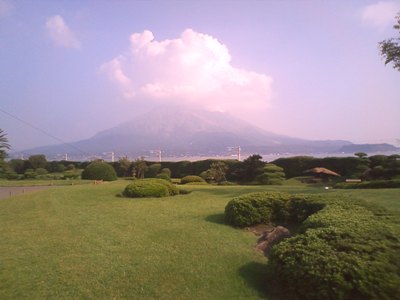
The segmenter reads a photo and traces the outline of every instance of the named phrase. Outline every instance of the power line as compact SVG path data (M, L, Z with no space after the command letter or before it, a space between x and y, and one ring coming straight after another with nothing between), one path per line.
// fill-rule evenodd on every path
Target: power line
M7 115L30 127L38 131L51 138L60 142L65 145L69 146L82 153L82 154L89 155L89 154L75 146L67 142L66 142L59 138L36 126L14 115L8 112L1 108L0 107L0 111Z

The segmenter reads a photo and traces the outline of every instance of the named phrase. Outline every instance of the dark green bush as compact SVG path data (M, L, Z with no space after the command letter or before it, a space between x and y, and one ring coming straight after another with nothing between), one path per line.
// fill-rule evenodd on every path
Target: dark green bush
M48 171L44 168L37 168L35 171L37 175L44 175L48 174Z
M65 171L63 174L63 179L79 179L80 176L79 172L73 171Z
M393 296L400 294L400 264L398 257L400 246L399 236L400 232L398 225L391 223L386 219L378 216L365 207L343 201L327 201L325 208L307 218L303 223L301 233L292 238L287 239L272 248L268 262L270 276L268 280L271 285L277 288L286 298L295 299L394 299Z
M334 185L334 188L343 189L368 189L389 188L400 188L400 180L376 180L372 181L368 181L357 183L351 183L341 182Z
M227 223L237 227L249 226L262 223L279 222L283 223L287 217L286 203L291 195L282 193L260 192L258 193L253 193L237 197L228 202L225 208L225 219Z
M27 169L24 174L24 178L28 179L32 179L36 177L37 174L36 173L33 169Z
M178 195L179 194L179 190L177 186L166 180L162 179L154 178L150 178L152 179L142 179L142 181L147 182L152 182L160 184L166 186L168 190L170 196Z
M170 175L169 177L167 173L160 173L156 175L156 178L161 179L168 180L166 181L171 181Z
M165 180L161 179L141 179L134 181L126 187L123 193L123 196L136 198L137 197L164 197L178 195L179 191L177 187L171 183Z
M205 180L199 176L193 175L189 175L184 177L181 179L181 184L194 183L205 183Z
M91 163L84 169L84 170L81 175L82 179L100 180L109 181L117 180L117 176L115 171L113 167L105 162L96 161Z
M393 299L400 294L400 261L398 257L400 249L400 226L396 218L383 208L366 203L360 200L324 198L312 195L296 195L261 193L254 193L232 199L225 208L226 221L235 226L247 226L259 223L271 222L301 225L297 229L298 234L291 238L286 239L272 248L269 256L267 268L269 290L275 290L279 299Z

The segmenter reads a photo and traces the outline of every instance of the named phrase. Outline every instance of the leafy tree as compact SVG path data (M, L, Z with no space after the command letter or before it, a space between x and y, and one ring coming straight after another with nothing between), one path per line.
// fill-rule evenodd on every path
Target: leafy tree
M147 169L145 173L145 177L148 178L155 178L156 176L159 172L161 168L161 164L157 163L152 163Z
M132 175L137 178L140 179L144 178L145 173L148 167L143 157L139 157L141 158L136 159L133 164L133 173Z
M227 180L225 176L228 169L228 167L225 163L221 161L216 161L218 162L213 162L210 167L211 168L206 171L206 177L218 183L220 183Z
M28 165L29 165L27 161L20 159L13 159L8 162L10 163L8 163L11 169L18 174L24 174L24 173L28 167Z
M114 167L119 177L124 177L131 176L132 172L132 163L127 157L123 157L119 159L118 162L114 163L113 162L113 167Z
M257 176L263 173L263 169L265 164L262 160L262 156L258 154L253 154L244 160L242 166L244 172L244 176L243 181L251 182L251 181L255 180Z
M379 43L380 49L381 54L385 61L385 65L392 63L394 68L400 71L400 36L396 38L392 38L382 41ZM400 35L400 11L396 17L398 23L393 26L394 29L398 30L398 31Z
M28 159L28 160L30 164L33 169L42 168L46 168L47 164L47 161L45 155L41 154L37 154L39 155L31 155Z
M2 129L0 129L0 160L3 160L5 157L6 156L5 149L9 150L11 147L8 142L8 139Z
M364 158L368 156L365 152L357 152L355 153L354 154L354 155L360 158Z

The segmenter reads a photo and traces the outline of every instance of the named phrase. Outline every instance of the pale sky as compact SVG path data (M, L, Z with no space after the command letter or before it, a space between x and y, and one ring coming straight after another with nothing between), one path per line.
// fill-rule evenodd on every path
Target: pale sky
M66 142L77 141L91 136L100 131L132 119L137 114L158 105L181 104L212 110L225 111L275 133L309 139L344 139L359 143L396 142L400 137L400 72L384 64L378 49L378 42L399 35L393 28L396 13L400 11L400 0L386 1L266 1L239 0L135 1L38 1L0 0L0 128L5 131L14 150L60 143L46 135L7 115L4 111Z

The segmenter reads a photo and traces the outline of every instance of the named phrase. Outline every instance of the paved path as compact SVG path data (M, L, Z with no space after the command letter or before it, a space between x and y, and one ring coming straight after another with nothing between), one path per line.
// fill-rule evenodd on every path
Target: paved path
M50 186L25 186L23 187L0 187L0 199L22 194L26 193L31 192L37 191L50 188Z

